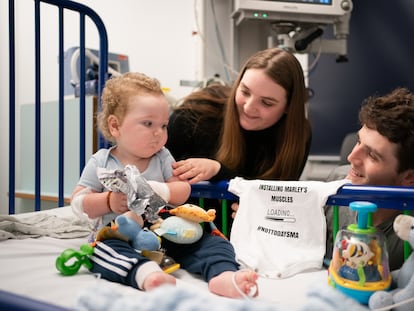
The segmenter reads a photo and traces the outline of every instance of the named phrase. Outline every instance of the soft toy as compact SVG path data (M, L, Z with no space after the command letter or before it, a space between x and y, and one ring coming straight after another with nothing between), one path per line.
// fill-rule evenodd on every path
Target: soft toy
M146 229L141 228L134 220L124 215L118 215L115 219L115 227L112 228L127 238L131 246L138 250L145 250L154 251L160 249L160 242L157 236L153 232Z
M402 311L410 311L414 310L414 253L411 253L400 269L392 272L393 280L397 287L389 292L383 291L376 292L369 298L369 305L370 309L376 309L398 304L391 310ZM414 249L414 217L407 215L398 215L394 221L394 230L401 239L409 242L412 248ZM404 302L404 301L411 298L411 301Z
M214 209L205 210L202 208L196 205L192 204L185 204L180 206L179 206L169 211L171 215L173 215L178 216L191 221L199 223L202 222L210 222L214 221L216 212Z
M170 210L170 214L181 217L185 219L199 223L202 222L207 222L210 226L212 236L213 235L219 236L225 239L227 239L219 229L215 226L214 222L216 214L216 210L214 209L205 210L197 205L191 204L185 204Z
M160 239L155 233L146 229L142 229L136 221L124 215L118 215L115 220L115 226L112 226L112 230L126 237L132 247L141 251L142 255L156 262L164 272L171 273L180 268L180 265L174 261L171 257L167 256L160 248Z
M190 244L199 240L203 234L203 229L200 224L200 222L212 222L215 218L215 209L210 209L207 211L197 205L191 204L185 204L170 210L169 214L174 215L167 218L150 228L160 236L170 241L180 244Z
M161 236L169 240L177 243L186 244L193 243L202 237L203 230L199 222L209 222L212 229L212 234L222 235L214 225L213 221L215 218L215 210L211 209L207 211L196 205L190 204L184 204L168 211L172 215L164 220L160 219L150 228L153 232L142 228L136 220L124 215L117 216L113 225L101 228L97 233L95 241L89 245L84 245L86 252L81 247L81 251L77 251L70 249L64 251L58 258L56 262L56 267L62 274L69 275L75 274L83 264L89 269L91 264L88 258L93 252L93 247L97 242L109 239L117 239L130 242L131 246L140 251L142 255L158 263L165 273L172 273L181 266L164 253L160 248L160 242L159 238L154 232ZM75 263L72 262L73 257L77 259ZM214 227L217 233L214 233Z
M161 222L160 223L158 228L154 228L154 232L160 236L166 239L175 243L182 244L190 244L195 242L199 240L203 234L203 230L199 223L194 222L177 216L171 216Z

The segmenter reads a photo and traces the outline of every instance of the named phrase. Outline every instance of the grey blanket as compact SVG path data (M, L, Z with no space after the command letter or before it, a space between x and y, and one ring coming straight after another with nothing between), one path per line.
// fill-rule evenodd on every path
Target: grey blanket
M10 239L36 238L44 236L63 239L67 239L83 237L87 236L91 231L90 224L85 220L81 220L74 216L64 217L42 213L34 214L32 213L25 217L20 215L19 217L8 215L0 215L0 241Z

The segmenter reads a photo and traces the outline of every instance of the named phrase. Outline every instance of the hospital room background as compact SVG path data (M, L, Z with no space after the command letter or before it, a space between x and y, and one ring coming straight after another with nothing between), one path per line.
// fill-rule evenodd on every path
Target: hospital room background
M160 80L172 102L181 98L208 80L218 78L229 84L245 58L255 51L269 47L271 34L270 22L264 19L236 24L232 16L232 0L154 0L150 1L136 0L85 0L81 2L94 10L103 20L108 33L110 53L115 57L121 57L129 70L143 72ZM338 61L336 53L306 54L298 54L305 71L311 97L308 103L308 114L313 126L313 138L310 156L302 179L323 180L339 161L342 141L346 135L358 129L357 113L362 100L370 95L387 93L397 86L404 86L414 92L414 60L412 46L414 34L414 2L407 0L394 0L362 1L354 0L347 41L346 61ZM32 134L32 130L25 128L24 108L34 104L34 32L33 1L16 1L16 86L17 120L18 150L24 146L27 133ZM57 54L57 19L56 9L45 6L42 15L42 69L42 102L53 103L57 98ZM0 128L1 146L8 146L9 120L9 103L8 1L2 0L0 4L0 100ZM0 149L0 214L7 214L8 198L8 151L7 147ZM65 49L79 45L79 28L77 22L70 27L73 18L69 15L65 19ZM24 170L24 154L17 152L16 191L28 193L32 190L20 185L20 177L31 178ZM97 49L99 42L92 26L87 24L86 48ZM322 38L332 38L332 30L328 26ZM30 205L30 199L21 199L19 205ZM72 189L65 189L69 195ZM68 95L67 100L74 96Z

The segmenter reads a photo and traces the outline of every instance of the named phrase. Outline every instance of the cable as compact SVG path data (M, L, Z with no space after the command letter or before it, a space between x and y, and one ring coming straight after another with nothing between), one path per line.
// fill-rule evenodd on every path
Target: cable
M319 61L320 57L322 53L322 40L323 39L319 38L319 45L318 52L317 52L315 57L311 64L310 64L306 70L304 70L305 78L309 78L310 76L310 75L315 68Z
M240 295L244 298L250 300L256 296L258 289L257 285L256 285L249 290L251 291L247 294L243 292L237 284L236 277L237 273L244 272L253 272L252 270L248 269L242 269L234 272L232 276L232 283L235 288Z

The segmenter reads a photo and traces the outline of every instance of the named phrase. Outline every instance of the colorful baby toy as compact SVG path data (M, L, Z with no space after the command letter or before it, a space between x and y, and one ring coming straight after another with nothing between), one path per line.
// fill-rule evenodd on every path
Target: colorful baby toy
M368 225L368 214L377 211L377 206L369 202L352 202L349 207L358 212L358 224L352 224L348 226L346 230L340 230L336 237L333 253L333 257L329 269L329 284L343 293L352 297L363 304L367 304L370 297L375 291L388 290L391 284L391 274L389 270L388 255L385 243L385 237L373 227Z
M73 275L77 273L83 264L87 269L92 269L92 264L89 259L89 256L93 254L94 248L88 244L84 244L80 246L80 251L76 251L72 249L67 249L61 253L61 254L56 260L55 265L58 271L67 276Z
M203 233L203 229L200 224L202 222L212 222L215 218L215 210L213 209L206 211L202 208L193 204L184 204L168 211L172 215L173 215L150 227L154 232L166 239L179 244L190 244L199 240Z

